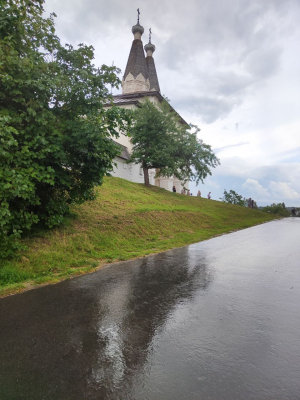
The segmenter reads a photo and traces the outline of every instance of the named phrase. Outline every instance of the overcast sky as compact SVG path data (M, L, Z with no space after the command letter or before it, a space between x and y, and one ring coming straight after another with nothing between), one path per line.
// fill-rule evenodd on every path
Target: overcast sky
M213 200L222 197L223 191L233 189L243 196L255 198L259 206L283 201L288 206L300 206L300 4L299 0L150 0L46 0L45 9L47 13L55 12L57 33L62 42L76 46L80 43L91 44L95 49L95 66L115 63L124 73L133 37L130 29L136 22L136 8L140 8L140 23L146 29L142 39L145 45L148 41L148 29L152 27L152 42L157 47L154 55L161 92L170 99L172 105L186 121L196 124L201 128L200 137L211 146L221 161L221 166L213 170L213 174L199 187L204 197L211 190ZM192 193L196 194L196 187L192 184Z

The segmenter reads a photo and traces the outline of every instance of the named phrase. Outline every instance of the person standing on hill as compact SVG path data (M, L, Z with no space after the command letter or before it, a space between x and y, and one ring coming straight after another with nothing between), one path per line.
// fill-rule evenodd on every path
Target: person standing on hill
M208 199L211 199L211 192L209 192L207 196Z
M172 190L175 194L176 192L176 188L177 187L173 186Z
M197 195L197 197L201 197L201 192L202 191L198 190Z

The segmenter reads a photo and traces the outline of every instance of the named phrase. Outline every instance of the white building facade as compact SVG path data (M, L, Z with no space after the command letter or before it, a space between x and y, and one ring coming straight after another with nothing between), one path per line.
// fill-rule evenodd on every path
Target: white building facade
M148 99L156 105L165 100L161 94L154 61L153 54L155 47L151 42L151 30L149 37L149 42L143 49L143 44L141 38L145 29L139 24L139 19L137 25L132 27L132 32L134 36L125 72L122 81L122 94L113 96L113 104L116 106L129 109L135 109L138 103ZM122 150L121 155L114 160L117 165L112 172L112 176L120 177L133 182L144 183L143 169L139 164L126 164L132 151L132 145L129 137L122 135L115 141L121 146ZM149 170L149 176L150 184L158 186L171 191L175 185L176 191L180 193L183 187L178 179L174 177L168 178L155 178L156 170ZM112 107L109 103L104 107ZM188 125L182 118L181 122ZM185 189L188 186L186 182Z

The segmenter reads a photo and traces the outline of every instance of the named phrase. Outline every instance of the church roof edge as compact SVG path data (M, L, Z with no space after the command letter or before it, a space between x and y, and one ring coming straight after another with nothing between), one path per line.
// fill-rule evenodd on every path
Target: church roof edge
M151 91L147 92L143 92L123 94L113 95L112 98L112 102L108 102L103 105L106 106L110 106L111 104L115 105L130 104L136 104L140 101L138 99L145 97L153 96L157 97L160 102L161 102L165 100L161 93L157 91ZM173 107L169 104L171 111L175 112L180 118L180 122L186 126L190 126L180 115Z

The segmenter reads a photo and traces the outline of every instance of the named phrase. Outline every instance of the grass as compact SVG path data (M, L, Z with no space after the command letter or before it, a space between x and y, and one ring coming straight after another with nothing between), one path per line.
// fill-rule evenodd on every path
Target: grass
M166 191L157 187L146 188L142 185L134 183L118 178L107 178L98 190L98 199L72 208L72 214L61 227L53 230L40 232L22 240L28 250L17 253L14 259L0 261L0 296L23 290L29 286L54 282L74 276L93 271L106 263L135 258L204 240L220 234L249 227L279 217L277 216L246 208L206 199L186 196Z

